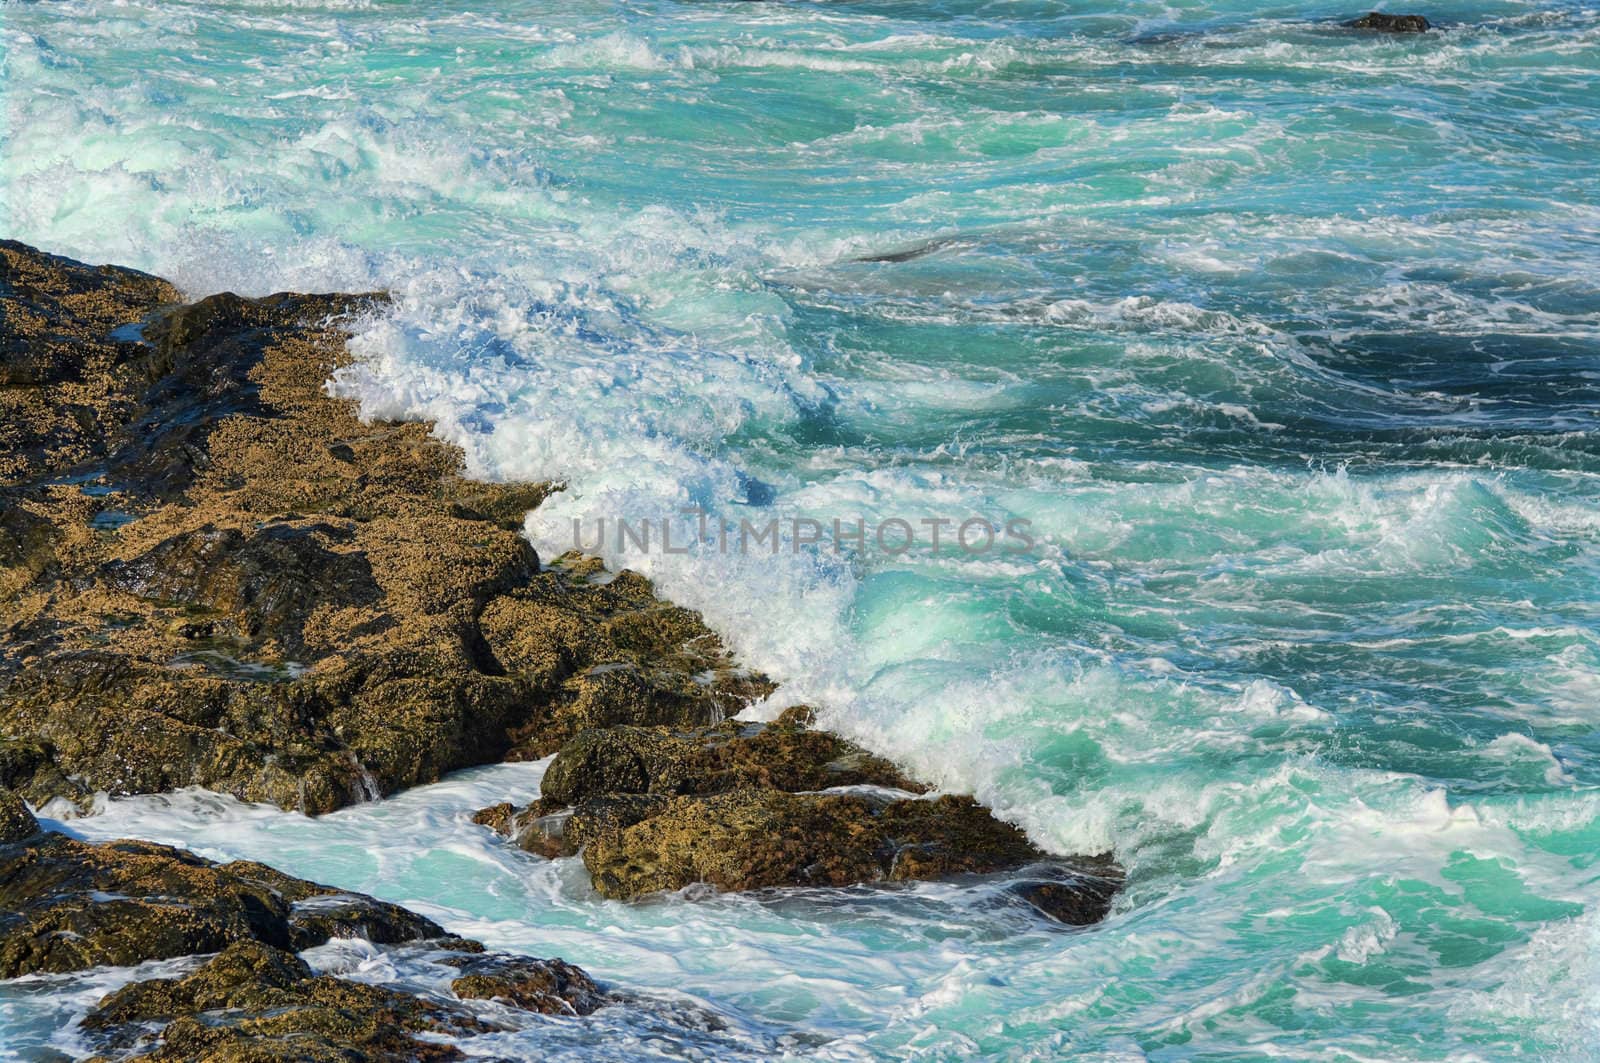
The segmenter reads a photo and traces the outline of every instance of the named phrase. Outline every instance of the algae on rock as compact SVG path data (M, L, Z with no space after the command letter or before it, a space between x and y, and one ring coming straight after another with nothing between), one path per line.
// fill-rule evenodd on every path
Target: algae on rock
M32 799L165 791L193 784L314 814L390 793L476 763L547 755L585 727L624 723L701 724L733 714L772 686L739 670L696 614L657 600L648 581L629 572L603 580L577 555L544 567L518 529L551 485L475 483L462 477L462 455L418 423L362 423L349 403L327 397L322 385L344 360L349 318L381 307L382 296L279 295L255 300L224 293L184 306L167 283L129 270L92 268L5 241L0 249L0 655L0 782Z

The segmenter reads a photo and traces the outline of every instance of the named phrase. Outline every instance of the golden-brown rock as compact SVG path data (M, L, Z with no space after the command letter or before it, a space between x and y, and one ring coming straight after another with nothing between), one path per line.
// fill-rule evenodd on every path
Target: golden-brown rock
M166 283L131 271L91 267L4 242L0 247L0 752L0 784L33 801L200 786L315 813L383 795L468 765L560 753L538 808L483 817L538 853L582 853L601 892L622 897L704 881L724 889L919 878L1016 866L1042 857L1021 834L966 798L905 799L922 788L881 758L811 726L802 710L766 727L724 721L774 686L742 669L696 614L658 599L648 579L573 553L543 564L517 529L553 485L472 483L462 476L462 456L419 423L365 423L323 387L343 361L351 316L381 311L382 296L216 295L185 306ZM148 933L172 950L236 941L239 913L225 904L196 923L153 909ZM96 915L62 910L63 928L92 942L21 963L70 964L113 949ZM318 901L319 933L360 925L361 912Z
M515 1027L458 1002L493 998L505 1007L538 1014L586 1015L609 1002L606 993L582 970L558 960L486 952L480 943L448 935L432 921L393 904L311 883L249 861L219 864L161 845L132 841L93 845L41 830L14 794L0 794L0 979L38 973L60 973L219 953L184 977L137 980L107 996L82 1022L89 1039L110 1058L229 1062L246 1060L408 1060L460 1058L438 1035L468 1035ZM458 972L453 982L454 1000L316 975L293 953L339 937L358 937Z
M0 846L24 841L36 835L40 828L35 818L19 796L9 790L0 789Z
M104 998L82 1025L102 1047L121 1054L139 1043L153 1025L161 1030L153 1051L135 1057L153 1063L251 1063L290 1059L317 1063L354 1060L402 1062L456 1060L463 1056L453 1045L418 1039L417 1035L475 1034L493 1029L469 1011L393 989L316 975L293 953L247 940L231 946L191 974L178 978L138 981Z
M607 896L624 899L703 882L723 891L799 885L842 886L865 882L936 878L954 874L994 872L1045 858L1018 829L997 820L969 798L948 796L929 801L912 799L885 801L854 794L799 794L764 788L745 788L705 797L671 798L657 813L619 830L589 832L582 855L597 890Z
M584 731L563 746L545 774L540 790L547 801L569 806L589 797L626 793L711 794L739 787L758 786L792 791L817 790L840 786L871 785L922 793L926 788L902 774L894 765L833 734L805 726L797 713L770 725L735 722L677 732L666 728L616 727Z
M463 955L442 961L463 973L451 982L451 990L460 999L494 999L504 1001L524 1010L553 1015L589 1014L605 1002L604 994L592 979L581 969L561 961L488 953Z
M586 730L563 746L543 777L541 801L518 813L505 803L483 810L474 819L514 838L523 849L545 856L580 855L598 892L620 900L701 883L722 891L790 886L837 886L1007 872L1030 866L1050 877L1019 880L1012 893L1041 913L1074 926L1104 918L1123 875L1107 854L1060 861L1035 848L1020 830L999 820L968 796L916 797L926 789L892 765L835 735L809 727L813 714L801 706L768 725L732 721L702 728L616 727Z
M517 528L550 485L472 483L461 476L461 455L420 424L365 424L322 386L346 357L342 322L381 306L381 297L281 295L251 300L224 293L184 306L166 283L129 271L85 266L6 242L0 250L0 559L0 781L37 803L56 796L164 791L192 784L314 813L379 796L475 763L548 754L584 727L624 723L700 724L723 717L771 689L766 680L741 673L695 614L656 600L648 581L628 572L609 579L576 554L544 568Z
M292 1059L313 1062L458 1060L463 1054L443 1039L512 1029L495 1016L443 999L313 973L303 960L289 952L251 940L233 944L193 972L179 978L150 979L129 985L103 998L82 1022L86 1033L109 1055L135 1050L138 1060L230 1063ZM457 1001L494 999L511 1008L543 1015L588 1015L608 999L584 972L560 961L468 950L428 957L436 962L465 971L451 985ZM154 1026L160 1030L153 1052L139 1050Z
M444 936L444 931L431 921L398 906L308 882L253 862L219 864L171 847L136 840L95 845L36 829L29 839L0 850L0 979L36 973L63 973L101 965L123 965L217 951L236 941L255 940L283 948L304 949L336 937L363 937L382 944Z

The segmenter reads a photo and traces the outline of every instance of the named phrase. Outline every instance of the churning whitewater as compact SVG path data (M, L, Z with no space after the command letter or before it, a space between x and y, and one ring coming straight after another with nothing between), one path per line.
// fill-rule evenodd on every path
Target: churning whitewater
M1293 3L702 2L6 2L4 6L0 236L170 276L190 293L389 289L394 306L359 325L353 366L329 384L373 417L433 418L481 478L561 479L568 486L528 518L541 554L569 549L574 527L703 511L722 521L1026 521L1033 551L776 549L602 550L611 564L642 570L783 686L755 717L804 700L827 724L943 787L973 793L1052 852L1116 851L1130 878L1109 921L1085 932L1051 931L969 884L602 902L572 860L548 862L498 843L466 815L485 801L536 795L540 765L490 767L316 820L198 792L116 800L65 826L88 839L143 836L397 900L494 946L559 956L657 1001L708 1006L725 1030L618 1017L603 1046L558 1023L493 1047L522 1058L1113 1059L1585 1059L1600 1051L1600 729L1600 11L1555 0L1472 0L1423 10L1440 28L1402 37L1341 28L1359 10ZM68 1025L119 976L97 972L0 988L0 1057L80 1050ZM311 957L326 968L403 979L352 944Z

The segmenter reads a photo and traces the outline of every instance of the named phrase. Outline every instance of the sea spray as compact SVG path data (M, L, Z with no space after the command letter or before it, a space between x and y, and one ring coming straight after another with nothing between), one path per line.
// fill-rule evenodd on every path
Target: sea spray
M1479 2L1451 9L1446 31L1396 39L1344 31L1325 8L935 4L511 6L470 13L438 6L67 3L5 8L4 235L171 275L190 291L389 288L393 309L363 324L337 388L373 417L432 417L480 476L564 481L527 524L542 554L568 549L573 519L648 519L694 507L735 524L798 514L826 523L961 514L1030 522L1038 547L1025 557L940 551L852 559L823 551L617 555L724 632L749 664L786 681L773 703L812 700L829 723L950 789L971 789L1052 850L1115 847L1133 875L1111 923L1088 934L1049 933L971 884L618 905L596 902L573 869L498 847L462 819L472 800L506 797L512 765L313 820L194 795L115 802L79 829L159 837L423 905L463 933L564 955L601 974L717 1003L753 1048L813 1057L1328 1056L1439 1058L1593 1054L1591 875L1579 856L1600 841L1591 712L1600 683L1600 482L1594 418L1600 311L1594 155L1600 16L1575 4ZM619 1053L654 1036L620 1028Z

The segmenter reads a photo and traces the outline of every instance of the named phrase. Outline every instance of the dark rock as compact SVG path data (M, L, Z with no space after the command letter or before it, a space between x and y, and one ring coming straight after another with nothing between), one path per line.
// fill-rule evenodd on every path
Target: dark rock
M364 423L323 387L348 356L341 321L382 301L376 296L219 295L180 307L172 287L138 273L89 267L0 242L0 692L0 780L32 801L201 786L314 814L378 797L465 766L559 753L537 808L486 812L484 821L549 856L581 851L598 889L621 897L703 881L724 889L920 878L1014 867L1041 857L1021 834L966 798L903 799L922 787L884 760L810 724L809 710L792 711L770 726L723 722L775 687L742 669L696 613L659 600L648 578L572 553L544 565L516 529L552 484L473 484L462 477L462 455L421 424ZM217 950L246 938L286 949L347 932L394 942L438 929L401 910L288 879L260 866L225 870L163 848L127 843L97 849L51 835L5 857L0 898L17 897L0 926L0 969L52 971ZM78 886L53 894L43 884L53 875Z
M427 1061L461 1059L461 1053L441 1039L513 1029L483 1011L452 1001L316 974L296 955L258 942L242 941L233 944L187 976L136 982L103 998L82 1023L85 1031L102 1050L157 1061L277 1061ZM461 970L450 986L458 1001L495 1000L506 1006L537 1014L583 1016L608 1003L606 995L583 971L561 961L483 952L474 942L460 942L473 948L445 950L435 961Z
M28 840L38 834L40 829L36 819L19 796L9 790L0 790L0 846Z
M14 591L41 575L54 559L53 546L55 538L54 526L48 518L30 511L21 500L0 496L0 570L12 570L13 587L0 586L0 593Z
M431 920L405 909L359 894L328 892L305 897L292 903L288 917L291 945L297 949L312 947L334 938L361 938L377 944L392 944L443 936L443 930Z
M583 731L563 746L540 783L542 797L566 806L587 797L611 794L676 793L688 782L689 770L698 746L661 728L616 727Z
M339 892L251 862L217 864L166 846L127 841L92 846L57 834L42 834L14 794L0 793L0 977L75 971L98 965L128 966L152 960L218 953L183 977L138 980L103 998L81 1024L95 1047L113 1057L172 1061L365 1060L407 1061L460 1058L456 1048L417 1035L469 1035L510 1028L459 1002L315 974L294 952L340 936L360 936L380 946L416 942L404 947L457 972L452 988L459 1001L494 998L509 1007L542 1014L586 1015L607 1003L609 998L584 971L558 960L488 953L479 942L451 937L425 917L362 895Z
M616 727L585 731L563 746L544 777L540 790L547 801L567 805L591 797L624 793L709 794L752 785L800 792L844 786L872 785L920 793L926 789L888 762L828 732L810 729L801 722L810 709L791 710L774 725L730 723L678 732L662 728Z
M1343 27L1372 31L1392 33L1418 33L1430 30L1433 25L1422 15L1397 15L1377 12L1370 13L1342 23Z
M501 802L501 803L476 811L471 818L474 823L488 827L498 833L508 837L512 834L515 808L511 802Z
M452 991L461 999L499 999L523 1009L544 1014L589 1014L608 1002L599 987L583 970L562 961L494 954L479 954L447 958L441 962L461 969L462 974L451 982Z
M122 1052L145 1043L150 1029L162 1023L153 1051L139 1053L140 1060L227 1063L286 1060L326 1063L353 1061L437 1061L463 1058L454 1046L417 1038L419 1034L454 1035L484 1033L494 1028L464 1009L387 988L316 975L294 955L256 941L236 942L193 973L178 979L157 979L134 983L104 998L82 1023L103 1048Z
M1083 863L1077 871L1064 879L1018 882L1006 887L1009 893L1053 921L1072 926L1086 926L1103 920L1109 913L1113 898L1122 883L1122 872L1107 859Z
M235 941L255 940L280 948L303 948L353 934L388 942L443 936L439 926L398 906L320 886L247 861L220 865L181 850L133 840L94 846L54 833L38 835L29 843L0 851L0 964L0 979L35 973L63 973L106 964L119 966L221 950Z
M134 412L126 393L140 374L128 362L127 349L111 336L118 326L142 320L162 305L178 301L178 292L165 282L135 271L110 267L92 268L9 241L0 241L0 450L0 487L45 476L104 455L115 428Z
M515 838L523 849L546 857L581 855L596 890L609 897L625 899L702 882L723 891L788 886L834 886L1004 871L1048 860L1022 833L967 797L912 798L926 789L887 762L831 733L811 729L812 710L797 706L769 725L735 722L689 729L627 726L585 730L563 746L543 777L541 800L519 813L503 803L474 817ZM1035 883L1028 902L1065 922L1102 918L1122 875L1109 857L1088 858L1058 881Z
M771 725L732 722L680 731L662 727L624 726L584 730L563 746L543 778L541 801L521 814L498 814L488 808L478 815L502 821L500 832L513 835L525 850L549 856L573 855L594 836L632 825L661 812L665 796L716 794L739 788L760 787L791 791L820 790L832 787L873 786L917 793L925 789L889 763L830 733L807 728L812 710L797 706Z
M365 554L341 549L355 538L352 526L346 522L310 521L275 521L252 531L209 525L168 538L135 558L110 562L101 572L107 585L138 597L181 603L243 618L242 633L254 639L270 634L290 653L304 652L303 629L315 610L357 608L379 602L383 596Z
M490 522L506 530L516 531L521 529L528 512L538 507L555 488L550 484L498 483L463 485L452 505L451 514L464 519Z
M86 1029L101 1030L128 1024L172 1019L181 1014L235 1007L249 1007L251 994L258 998L274 990L284 990L315 976L299 956L250 939L232 944L198 970L181 978L160 978L134 982L104 997L82 1023Z
M552 855L574 855L593 839L617 834L626 828L648 820L666 810L671 799L663 795L632 795L622 794L585 798L577 808L543 815L533 819L517 834L518 842L525 850Z
M49 748L39 743L23 741L13 741L0 738L0 788L8 789L36 805L41 805L58 796L67 796L84 800L89 795L81 784L63 775L55 764Z
M617 830L588 832L582 855L597 890L606 896L623 899L703 882L723 891L794 885L842 886L865 882L936 878L955 874L991 872L1024 865L1044 857L1018 829L999 821L969 798L948 796L933 800L881 801L851 794L798 794L770 789L747 788L709 796L671 797L654 815Z

